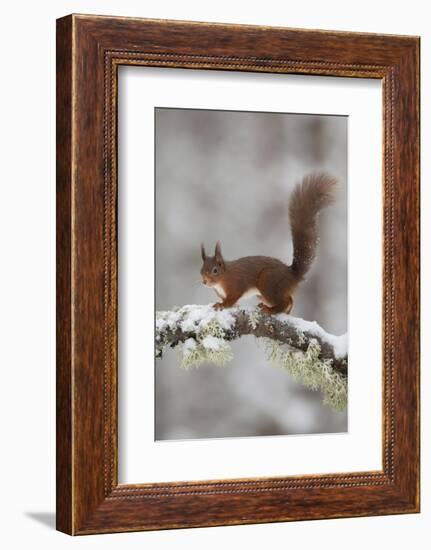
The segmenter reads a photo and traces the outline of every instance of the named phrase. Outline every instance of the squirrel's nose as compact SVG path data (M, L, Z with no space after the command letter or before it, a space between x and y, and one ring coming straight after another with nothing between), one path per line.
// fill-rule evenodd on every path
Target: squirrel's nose
M204 278L203 277L202 282L205 286L207 284L207 280Z

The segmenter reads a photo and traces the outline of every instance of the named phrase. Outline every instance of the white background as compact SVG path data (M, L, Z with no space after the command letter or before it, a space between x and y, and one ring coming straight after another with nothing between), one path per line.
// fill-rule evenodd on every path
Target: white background
M119 98L119 322L119 419L121 428L119 434L119 480L129 483L194 480L376 470L381 470L381 369L375 366L381 364L381 286L382 242L375 235L382 235L381 150L382 122L382 91L380 81L279 75L240 74L129 67L120 69ZM154 105L168 107L257 111L291 112L348 115L349 226L348 231L349 278L348 300L349 320L349 392L348 433L328 434L297 437L256 437L185 441L154 442L154 393L153 345L143 335L153 334L153 306L149 304L148 289L154 287L153 270L147 258L154 258L154 208L153 187L142 183L154 181ZM368 342L366 352L374 361L364 360L364 340ZM367 211L367 225L363 223L363 211ZM363 406L363 394L367 394L367 408Z
M54 483L55 405L54 301L55 199L55 18L71 12L96 13L345 30L413 34L422 35L422 151L431 151L430 96L431 33L426 2L363 1L359 3L309 1L286 3L267 0L264 4L223 0L213 3L183 0L178 2L164 0L140 2L130 0L78 1L59 0L45 3L8 2L2 10L2 74L0 126L2 135L0 220L1 228L1 309L2 377L0 404L1 432L1 543L6 548L27 547L53 549L69 547L90 548L211 548L245 546L249 548L299 546L306 549L321 547L359 549L382 546L394 549L427 548L425 540L431 519L430 440L430 338L423 338L422 401L423 455L422 496L422 515L352 519L131 534L97 536L74 539L53 531L55 491ZM431 226L429 213L431 205L430 164L423 154L422 232L423 334L430 334Z

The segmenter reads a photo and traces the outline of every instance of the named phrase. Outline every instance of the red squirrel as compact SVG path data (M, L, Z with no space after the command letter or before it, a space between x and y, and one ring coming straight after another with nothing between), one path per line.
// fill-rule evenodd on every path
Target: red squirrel
M319 211L333 202L336 183L336 178L324 173L306 175L302 182L296 185L291 195L288 208L293 244L293 260L290 266L275 258L263 256L249 256L230 261L225 260L222 254L220 241L216 244L214 256L207 256L203 244L201 244L201 253L203 264L200 272L203 284L214 289L221 301L213 306L216 310L233 307L240 298L255 295L260 299L259 307L265 314L290 313L293 306L293 293L310 268L314 259L318 238L317 222Z

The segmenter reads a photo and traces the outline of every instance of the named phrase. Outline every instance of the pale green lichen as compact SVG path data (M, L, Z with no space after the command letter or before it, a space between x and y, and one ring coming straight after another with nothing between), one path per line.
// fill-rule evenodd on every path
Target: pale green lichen
M232 353L230 345L225 339L226 333L234 324L234 320L230 312L214 310L211 306L186 306L178 308L170 312L157 312L156 319L156 357L161 357L168 344L159 336L163 331L174 332L178 329L185 333L190 333L194 336L177 346L181 367L186 368L197 367L203 363L211 363L222 366L232 360Z
M207 323L202 326L197 332L198 338L201 340L205 338L206 336L210 336L221 339L226 335L225 331L220 324L217 319L213 318Z
M250 310L248 318L249 323L254 331L257 327L260 320L261 314L257 309Z
M306 341L305 335L304 334L302 330L296 329L297 336L299 345L303 345Z
M190 345L190 339L178 347L180 354L180 366L185 369L188 369L194 367L198 367L203 363L209 362L219 366L223 366L227 363L232 360L232 353L230 345L225 341L219 338L211 337L215 339L210 341L211 336L207 335L202 341L195 341L194 345ZM217 340L217 346L214 341L214 340Z
M330 405L333 409L341 411L345 409L347 405L347 378L336 370L332 368L332 361L328 359L322 359L319 357L321 349L316 340L311 340L307 349L305 352L292 350L283 348L281 344L271 339L265 339L267 358L273 364L279 367L286 369L293 378L313 390L319 390L323 392L324 398L324 403Z
M202 323L196 331L195 336L196 345L192 347L183 344L180 348L181 355L180 362L181 367L186 369L199 366L203 363L212 363L219 366L223 366L227 363L232 360L233 355L229 343L224 339L226 332L216 318L212 318L208 322Z

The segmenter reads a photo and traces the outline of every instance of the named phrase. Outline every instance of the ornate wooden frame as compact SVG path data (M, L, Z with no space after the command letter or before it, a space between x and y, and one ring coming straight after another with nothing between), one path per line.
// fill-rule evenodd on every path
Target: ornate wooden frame
M57 529L70 534L79 534L279 521L419 512L419 38L414 37L138 19L72 15L57 20ZM383 82L384 142L383 388L383 470L353 473L197 482L118 485L117 472L117 365L116 140L117 67L126 64L185 68L379 78Z

